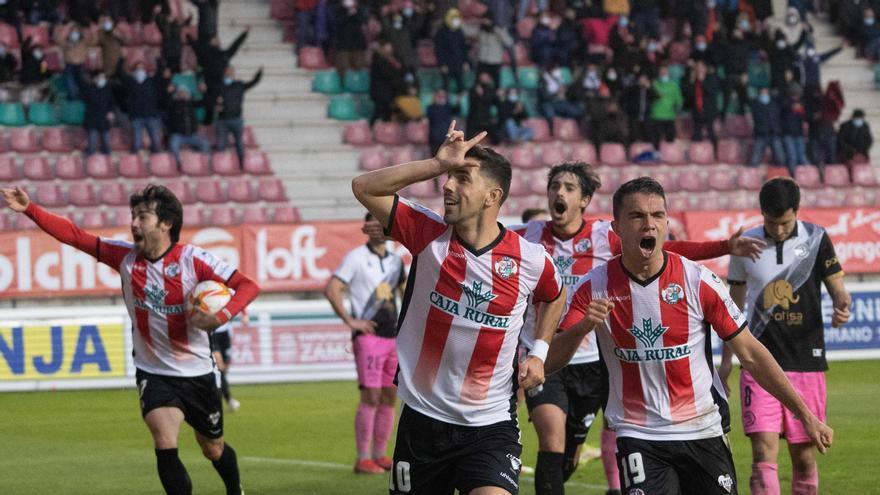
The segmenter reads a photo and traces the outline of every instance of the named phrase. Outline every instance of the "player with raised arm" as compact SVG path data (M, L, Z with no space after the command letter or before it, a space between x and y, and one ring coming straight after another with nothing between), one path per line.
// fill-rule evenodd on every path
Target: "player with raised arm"
M67 219L48 212L32 202L22 188L3 189L3 196L10 209L26 215L51 236L88 254L119 272L123 295L132 324L133 357L142 416L153 437L159 477L167 494L191 494L192 488L187 471L178 456L178 440L180 425L184 420L194 428L197 442L223 480L228 495L242 495L236 452L223 438L223 416L218 377L209 342L209 333L235 316L259 294L259 288L255 282L202 248L178 243L183 215L181 203L165 186L150 185L130 197L132 242L99 237L84 231ZM191 316L185 313L185 298L198 283L209 280L224 283L236 293L223 309L213 315L198 308Z
M354 468L355 473L370 474L383 473L391 469L391 461L386 454L387 446L393 427L396 392L394 377L398 365L395 342L398 315L396 295L401 294L405 286L406 274L402 258L391 250L378 222L368 212L361 231L368 235L368 242L348 252L327 285L324 293L336 314L352 331L353 347L360 391L360 400L355 419L355 434L358 459ZM352 311L347 310L343 302L347 291Z
M666 199L661 185L645 176L622 185L613 196L613 230L620 236L622 254L591 271L579 284L570 297L569 309L550 348L545 368L549 374L568 364L585 336L596 328L598 344L609 373L609 396L605 414L611 427L616 430L621 483L628 493L736 494L738 489L733 461L725 434L729 428L728 405L709 353L710 327L727 343L760 384L802 419L811 441L823 452L831 445L833 432L809 411L769 352L747 330L746 319L731 300L721 280L705 267L663 249L667 231Z
M392 235L412 253L413 259L399 324L398 344L398 392L404 404L399 421L390 488L390 494L447 494L457 490L466 495L518 494L521 448L515 405L517 385L529 389L543 383L545 355L564 306L564 288L544 247L529 242L496 222L500 208L508 194L512 170L508 161L493 150L477 145L486 135L485 131L467 141L452 122L447 138L433 158L382 169L355 178L352 184L354 195ZM401 188L445 174L443 217L396 194ZM529 303L544 303L537 325L537 341L528 358L518 364L517 345L525 311Z
M583 341L569 364L558 373L547 376L543 386L532 390L525 400L539 439L538 458L535 475L536 495L554 495L564 493L564 484L577 468L580 450L595 416L607 399L607 379L594 334L590 334ZM590 270L620 253L621 244L609 221L595 218L585 218L584 213L600 183L600 179L590 166L582 162L567 162L553 166L548 174L547 197L550 220L529 222L524 225L509 227L530 241L542 244L551 256L569 292ZM760 240L742 237L740 231L728 240L711 242L668 241L665 249L697 260L711 258L733 253L750 256L759 254L764 244ZM619 493L620 487L615 454L616 444L614 431L604 427L601 438L601 452L610 494ZM529 310L520 340L526 351L534 344L534 312Z
M750 230L744 235L767 241L767 247L756 262L733 256L728 273L731 297L738 306L747 312L750 331L769 351L815 416L824 422L826 417L825 348L820 285L825 284L833 303L832 326L837 327L849 321L851 298L843 284L843 271L829 237L822 227L797 219L801 193L795 181L787 177L771 179L764 184L759 194L759 203L764 220L763 225ZM753 495L778 495L780 491L777 462L780 435L786 439L792 464L792 494L810 495L818 493L819 478L813 445L804 424L758 383L747 368L739 375L744 431L750 437L753 458L750 486ZM725 386L731 370L731 349L725 347L719 372Z

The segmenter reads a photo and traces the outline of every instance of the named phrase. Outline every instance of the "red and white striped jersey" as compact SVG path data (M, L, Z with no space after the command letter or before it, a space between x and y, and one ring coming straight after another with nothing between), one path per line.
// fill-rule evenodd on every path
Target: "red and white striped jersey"
M619 238L611 229L611 222L599 219L585 219L580 230L571 238L563 239L554 236L551 221L533 221L523 225L511 226L510 229L523 236L526 240L543 245L551 257L564 284L570 293L582 277L595 267L606 262L612 258L614 252L619 252ZM594 362L599 360L599 353L594 332L585 337L569 364ZM529 309L520 339L525 348L532 349L535 341L535 326L537 312L534 307Z
M115 239L98 238L97 259L120 272L123 295L133 326L133 360L137 368L150 373L167 376L187 377L205 375L214 369L208 333L203 330L189 326L185 313L185 298L199 282L209 280L226 283L236 270L204 249L185 244L174 244L159 260L151 261L138 254L131 243Z
M621 436L652 440L689 440L720 436L729 429L729 412L723 388L712 363L709 326L724 340L732 338L746 327L746 319L731 298L721 280L702 265L672 253L664 252L664 266L655 277L643 282L628 274L619 256L595 269L581 282L569 300L569 309L560 326L566 330L581 321L592 299L610 299L615 305L607 320L596 329L599 346L609 373L609 397L605 413L611 427Z
M390 219L390 235L404 245L414 256L402 309L397 345L399 365L398 392L404 403L416 410L437 420L460 425L481 426L509 420L515 417L515 400L518 339L529 299L540 302L556 300L562 289L562 284L552 261L542 246L527 241L512 231L502 228L499 237L487 247L476 251L457 238L452 227L431 210L396 196Z

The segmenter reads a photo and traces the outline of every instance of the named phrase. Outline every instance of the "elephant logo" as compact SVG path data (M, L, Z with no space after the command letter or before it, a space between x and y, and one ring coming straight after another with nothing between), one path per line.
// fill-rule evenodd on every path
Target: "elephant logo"
M777 280L770 283L765 289L763 293L763 304L764 308L770 308L776 304L785 310L789 310L791 305L799 302L799 296L794 296L792 286L785 280Z

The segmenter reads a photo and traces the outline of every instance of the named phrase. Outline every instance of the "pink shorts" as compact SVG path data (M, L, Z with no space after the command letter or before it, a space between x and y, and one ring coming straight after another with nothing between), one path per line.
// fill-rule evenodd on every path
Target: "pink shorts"
M359 385L362 388L385 388L392 387L398 364L396 352L396 339L361 334L355 337L353 344L353 350L355 358Z
M761 387L747 371L742 370L740 381L740 393L743 423L745 433L773 432L781 434L791 444L803 443L811 441L800 421L774 397ZM821 421L826 422L826 381L824 372L785 372L786 376L812 413Z

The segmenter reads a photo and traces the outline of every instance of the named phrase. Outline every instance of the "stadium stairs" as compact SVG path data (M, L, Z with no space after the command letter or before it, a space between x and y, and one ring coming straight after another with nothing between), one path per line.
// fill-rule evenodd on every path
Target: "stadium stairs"
M344 124L327 118L327 102L324 96L311 91L312 71L297 68L297 60L292 43L284 43L282 26L270 16L269 0L224 0L220 6L220 37L224 45L228 44L247 26L253 26L248 39L232 61L238 79L248 80L261 65L265 67L262 81L245 96L245 120L253 129L262 150L268 154L276 174L282 178L289 198L296 204L304 220L350 219L360 217L363 209L350 194L350 182L358 170L358 151L341 143Z

